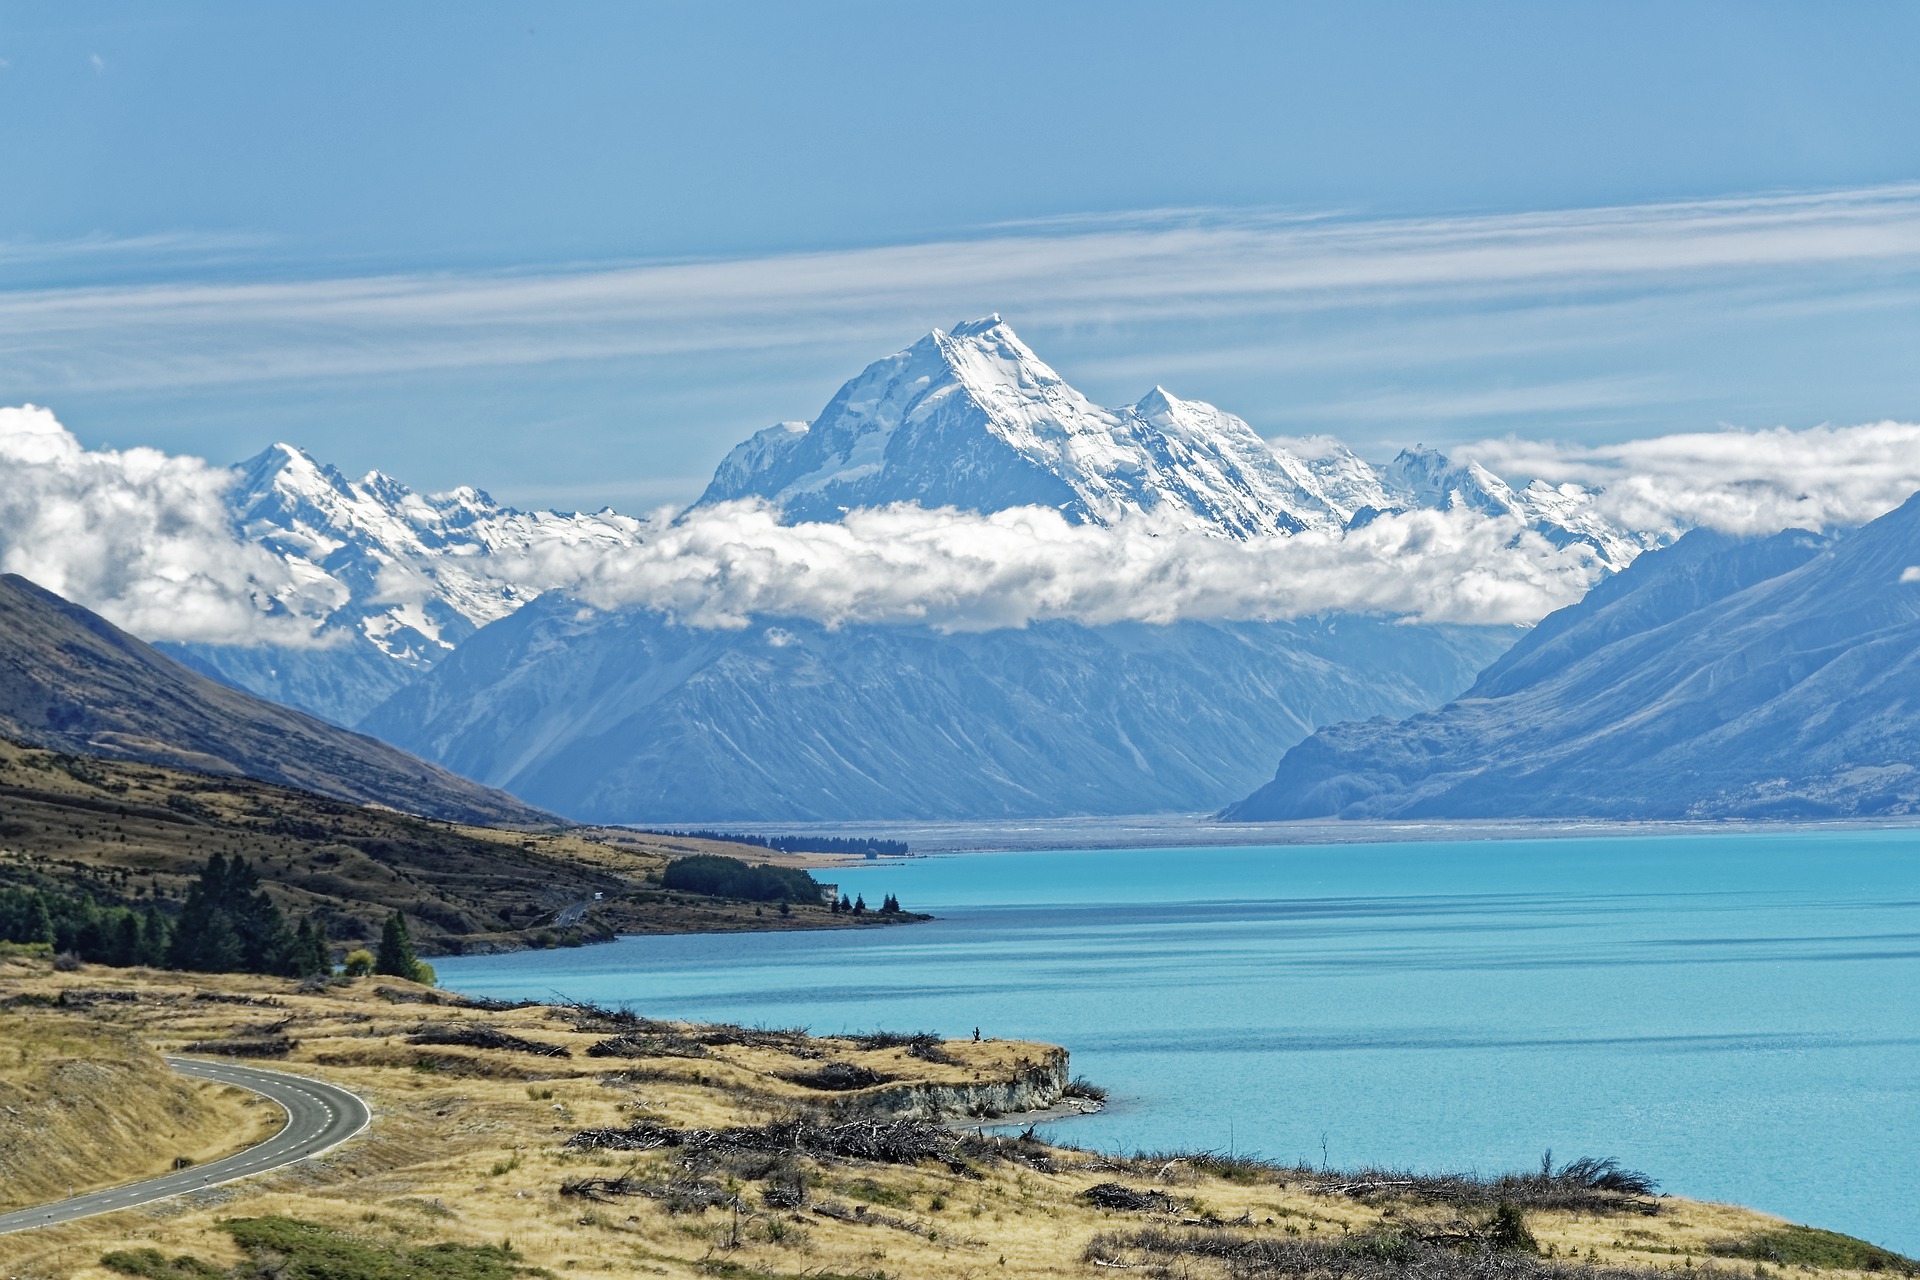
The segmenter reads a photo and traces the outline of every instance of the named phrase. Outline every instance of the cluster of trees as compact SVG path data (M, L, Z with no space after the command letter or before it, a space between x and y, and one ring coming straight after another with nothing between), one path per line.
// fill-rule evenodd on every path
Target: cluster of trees
M691 893L759 902L818 903L822 895L821 887L807 872L797 869L747 864L732 858L714 855L693 855L671 861L663 872L662 884L664 888Z
M170 919L151 903L141 908L99 905L88 895L51 892L30 888L0 888L0 941L47 945L58 952L71 953L86 961L121 966L141 965L162 966L169 962L173 933Z
M869 909L865 903L863 895L856 895L855 899L850 903L843 898L837 899L830 908L834 914L849 913L855 915L863 915L868 913ZM898 914L903 912L896 895L888 894L878 912L884 915Z
M302 977L334 971L325 926L310 916L292 928L266 892L254 868L243 858L214 854L192 886L176 919L151 902L140 907L101 905L85 893L63 893L29 887L0 888L0 942L43 944L86 962L118 966L138 965L208 972L239 972ZM348 973L373 973L433 983L433 970L418 958L404 915L396 910L387 917L377 953L360 950L348 954Z
M786 835L760 836L706 829L693 830L666 830L647 832L652 834L737 843L789 853L815 853L872 857L883 856L905 856L909 851L908 843L902 841L877 839Z
M239 972L303 977L331 971L325 928L309 917L292 929L265 891L254 868L243 858L214 854L192 888L175 925L167 962L173 968L210 972Z

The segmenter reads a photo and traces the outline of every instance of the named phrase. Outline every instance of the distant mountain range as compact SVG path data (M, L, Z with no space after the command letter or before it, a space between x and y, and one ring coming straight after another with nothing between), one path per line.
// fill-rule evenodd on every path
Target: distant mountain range
M2 575L0 587L0 736L52 750L253 778L360 804L374 804L445 820L503 824L546 824L555 818L494 789L478 785L380 742L217 683L185 668L97 616L15 575Z
M996 316L930 334L847 382L813 423L783 423L756 434L725 457L696 507L747 497L775 502L790 520L837 520L847 508L907 502L985 512L1038 502L1091 524L1144 515L1176 527L1236 539L1306 529L1333 533L1394 510L1463 508L1515 517L1558 545L1587 544L1607 569L1621 568L1654 539L1608 525L1584 489L1534 483L1516 490L1475 463L1457 464L1431 449L1408 450L1377 468L1331 440L1311 450L1274 446L1232 414L1155 389L1135 405L1116 410L1097 407L1061 379ZM614 549L648 539L647 521L614 513L523 512L502 506L475 488L425 496L376 471L355 480L283 442L239 465L229 498L236 530L286 563L291 583L275 606L315 622L327 644L316 648L163 643L164 651L216 679L346 725L356 725L475 633L558 584L541 576L539 551L567 545Z
M1765 818L1900 815L1920 813L1920 495L1858 530L1830 536L1797 531L1748 540L1697 530L1594 588L1581 602L1547 617L1449 705L1409 717L1333 725L1287 751L1273 780L1225 813L1233 819L1597 816L1624 818Z
M424 496L375 471L357 481L282 443L239 466L229 497L235 530L287 566L274 608L311 621L322 643L298 648L165 644L167 653L217 680L375 735L570 816L649 821L1030 815L1214 808L1247 793L1275 757L1319 726L1356 717L1405 715L1444 702L1513 641L1515 629L1394 625L1386 618L1324 617L1269 623L1086 626L1062 623L965 635L906 625L829 628L797 618L761 618L739 632L692 629L642 608L598 612L567 599L546 552L634 548L662 532L629 515L515 512L472 488ZM1156 388L1132 406L1103 409L1072 388L995 316L930 334L849 380L811 424L784 423L759 433L727 455L694 510L744 498L776 505L787 522L838 521L849 509L905 503L986 512L1037 504L1091 526L1137 521L1170 533L1230 539L1340 534L1393 512L1463 508L1512 518L1560 546L1584 544L1605 569L1621 569L1655 539L1611 526L1579 486L1510 485L1482 467L1416 448L1377 468L1334 441L1267 442L1234 415Z
M276 444L238 466L228 498L237 531L287 564L292 587L275 600L276 607L315 622L326 645L300 648L165 644L160 647L193 667L246 690L350 726L486 624L506 616L553 584L538 579L529 554L552 545L621 546L639 542L645 522L613 513L522 512L502 506L478 489L463 487L441 495L421 495L376 470L355 481L289 444Z

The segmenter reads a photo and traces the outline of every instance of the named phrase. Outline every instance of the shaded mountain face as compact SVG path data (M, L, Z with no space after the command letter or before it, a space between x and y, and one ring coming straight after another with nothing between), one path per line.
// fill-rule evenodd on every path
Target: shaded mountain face
M248 695L192 672L93 614L15 575L0 576L0 735L51 749L259 779L357 803L372 803L446 820L517 824L552 822L553 818L501 792L483 787L380 742Z
M1212 809L1247 790L1274 753L1331 719L1428 707L1461 688L1515 636L1512 629L1402 626L1361 617L1280 623L1079 626L1062 622L967 635L903 626L826 627L798 620L763 620L741 631L687 629L644 609L599 614L555 595L489 627L379 710L364 727L403 746L582 819L641 822L970 818Z
M355 481L289 444L276 444L235 468L236 482L227 499L239 533L288 564L292 586L274 601L278 607L315 622L334 643L317 649L168 644L167 653L232 685L349 725L487 623L508 615L545 589L532 565L536 552L556 545L613 548L639 542L645 522L613 513L522 512L500 505L479 489L464 487L439 495L422 495L376 471Z
M1546 618L1453 704L1404 720L1337 724L1288 751L1272 781L1226 812L1234 819L1547 816L1680 817L1791 817L1912 814L1920 805L1920 495L1855 532L1832 538L1796 531L1744 541L1698 530L1666 549L1646 554L1577 604Z

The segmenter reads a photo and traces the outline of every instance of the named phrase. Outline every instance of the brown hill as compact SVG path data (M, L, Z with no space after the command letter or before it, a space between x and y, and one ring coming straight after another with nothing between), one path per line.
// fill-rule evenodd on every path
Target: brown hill
M293 787L358 804L374 804L452 821L515 825L553 825L558 819L501 791L479 785L375 740L212 681L186 668L98 616L16 575L0 575L0 735L63 752L119 758L219 775L242 776Z

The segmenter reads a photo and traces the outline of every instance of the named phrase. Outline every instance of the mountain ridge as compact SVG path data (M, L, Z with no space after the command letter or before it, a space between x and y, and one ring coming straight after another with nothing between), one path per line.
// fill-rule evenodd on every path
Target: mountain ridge
M1334 725L1291 748L1268 783L1222 813L1231 819L1580 816L1661 818L1875 816L1920 812L1920 553L1920 494L1855 531L1832 536L1794 530L1764 538L1740 538L1699 530L1641 559L1579 603L1546 619L1451 704L1404 720Z
M233 689L188 669L101 618L17 575L0 575L0 729L0 736L70 754L103 756L215 774L239 775L360 804L374 804L441 819L511 825L546 825L559 821L551 814L409 755L393 746Z

